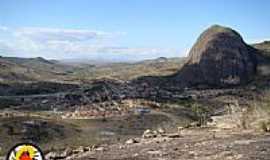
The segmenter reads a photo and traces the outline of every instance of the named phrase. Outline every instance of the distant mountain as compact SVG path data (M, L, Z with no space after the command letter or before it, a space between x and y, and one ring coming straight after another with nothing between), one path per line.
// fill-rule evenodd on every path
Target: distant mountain
M61 70L62 71L66 66L60 64L60 62L55 60L48 60L41 57L33 58L27 58L9 57L0 57L1 59L5 61L12 62L12 63L20 65L24 67L37 69L41 70L45 70L52 69L55 71Z
M26 58L10 57L1 57L1 58L6 60L9 61L20 64L26 64L30 62L35 63L43 63L52 64L54 63L41 57L33 58Z
M177 71L185 61L185 58L170 58L162 57L155 59L147 60L136 62L109 62L89 60L48 60L41 57L33 58L4 57L3 57L0 56L0 82L4 82L9 83L15 81L15 82L34 81L61 81L78 82L82 80L90 80L102 78L109 78L125 80L129 80L140 76L155 75L166 75L171 74Z
M7 57L0 57L0 81L27 81L44 80L48 80L58 78L56 79L61 79L60 77L66 74L67 74L68 71L72 69L72 67L70 66L61 64L57 61L51 61L40 57L34 58L29 58Z
M81 77L84 79L93 80L91 79L102 78L110 78L124 80L129 80L142 76L156 76L169 75L174 73L179 70L184 63L186 59L187 58L167 58L164 57L160 58L136 62L130 63L132 62L112 63L108 63L100 65L91 66L91 62L87 67L87 64L81 65L80 69L76 69L74 72L75 77Z

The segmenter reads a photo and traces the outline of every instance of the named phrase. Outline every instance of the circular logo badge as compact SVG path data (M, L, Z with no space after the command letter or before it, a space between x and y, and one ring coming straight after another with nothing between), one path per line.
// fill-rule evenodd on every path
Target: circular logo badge
M35 145L28 143L24 143L22 144L18 144L11 149L8 154L6 160L44 160L44 157L40 149L40 148Z

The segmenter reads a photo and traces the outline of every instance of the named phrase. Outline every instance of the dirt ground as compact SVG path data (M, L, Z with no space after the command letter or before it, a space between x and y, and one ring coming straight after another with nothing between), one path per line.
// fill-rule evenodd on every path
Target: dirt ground
M209 129L197 129L195 130L189 130L183 131L182 135L178 138L161 137L146 139L137 139L138 143L126 144L116 144L108 146L103 146L102 149L86 152L82 154L72 156L66 159L83 160L93 159L100 160L270 160L270 134L257 133L246 131L235 131L227 130L217 131Z

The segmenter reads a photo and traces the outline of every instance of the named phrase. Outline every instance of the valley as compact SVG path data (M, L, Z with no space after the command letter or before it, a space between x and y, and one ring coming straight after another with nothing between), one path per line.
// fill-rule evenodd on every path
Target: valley
M48 159L103 159L107 160L120 159L212 159L269 159L270 105L270 75L268 71L270 61L266 42L252 46L245 43L237 32L229 28L215 25L204 31L191 50L187 58L161 58L139 62L127 63L91 64L69 64L54 60L47 60L40 57L36 58L22 58L0 57L0 155L4 156L11 147L19 142L31 142L40 146Z

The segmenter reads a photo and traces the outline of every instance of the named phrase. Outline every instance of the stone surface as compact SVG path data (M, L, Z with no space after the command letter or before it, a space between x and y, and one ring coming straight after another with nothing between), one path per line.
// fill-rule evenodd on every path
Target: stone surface
M122 160L132 159L145 160L154 160L158 159L175 160L173 159L182 160L227 160L231 159L235 160L237 159L242 160L269 159L270 154L269 150L270 144L270 139L269 135L261 135L249 133L235 132L228 130L223 130L216 133L217 138L213 138L211 135L212 131L205 129L195 129L197 130L192 129L188 134L184 134L181 138L177 138L159 137L159 143L157 143L157 138L147 139L143 139L139 143L127 145L122 149L118 148L124 144L115 144L108 146L104 152L89 152L79 156L81 157L76 158L76 156L72 159L77 160L92 159L115 160L117 159Z
M224 27L216 25L214 25L201 34L197 41L192 48L189 54L188 59L186 63L176 76L176 80L180 81L183 86L194 85L214 86L221 87L225 87L235 85L246 84L252 79L256 72L256 66L257 64L255 54L256 50L246 44L243 40L239 33L229 28Z
M164 134L165 132L166 131L162 128L158 128L158 130L157 130L159 134Z
M135 139L128 139L126 142L126 144L130 144L137 143L139 142Z

